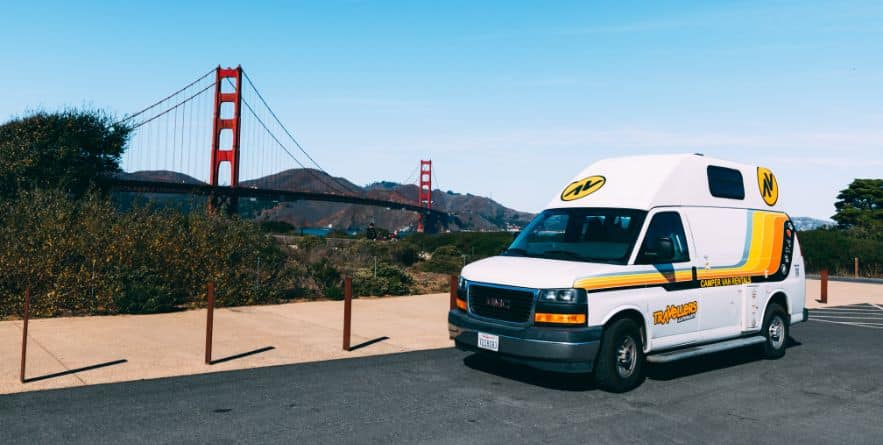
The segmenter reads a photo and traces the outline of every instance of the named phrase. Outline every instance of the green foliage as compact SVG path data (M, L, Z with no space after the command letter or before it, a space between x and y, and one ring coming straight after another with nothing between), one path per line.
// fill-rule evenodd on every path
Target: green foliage
M395 246L398 247L392 251L392 255L395 262L404 266L409 267L416 263L420 260L419 253L414 246L405 244Z
M451 232L438 234L415 234L402 241L416 247L419 251L432 252L442 246L454 246L462 253L467 255L467 262L500 254L504 250L510 245L514 238L512 233L506 232Z
M15 119L0 125L0 197L14 197L20 190L45 189L58 189L80 197L94 186L102 187L105 177L119 171L118 163L132 129L124 124L114 124L110 116L98 111L69 110L55 113L37 112L24 117Z
M855 179L847 188L841 191L835 204L837 210L833 218L838 223L840 228L848 229L856 236L863 238L883 239L883 179Z
M848 231L833 229L818 229L810 231L801 232L798 234L801 250L803 254L806 268L808 272L816 273L825 268L834 275L852 275L855 256L860 259L860 273L864 276L883 276L883 240L874 240L858 238Z
M406 273L402 269L386 263L378 263L375 277L373 268L364 268L357 270L353 279L354 294L360 296L406 295L411 291L409 287L413 282L412 278Z
M457 247L449 245L438 247L432 254L431 259L422 265L423 271L450 274L457 274L464 265L464 259Z
M170 209L158 210L139 206L125 213L117 211L109 201L90 193L78 200L71 199L66 193L46 191L22 191L17 198L0 202L0 318L19 312L25 287L32 287L34 315L126 313L156 312L204 304L207 281L216 281L218 306L265 303L279 301L292 281L288 260L283 252L251 222L204 212L183 213Z
M341 274L334 266L328 258L322 258L319 262L307 265L309 272L315 283L324 296L334 299L338 299L343 296L340 285L342 278Z

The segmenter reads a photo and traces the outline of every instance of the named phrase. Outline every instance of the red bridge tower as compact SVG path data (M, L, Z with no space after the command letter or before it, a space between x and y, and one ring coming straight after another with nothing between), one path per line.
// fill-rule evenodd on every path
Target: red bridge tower
M431 209L432 205L431 195L432 189L431 179L432 177L432 160L420 160L419 185L419 190L418 205L427 209ZM417 229L418 232L424 232L424 221L425 213L421 213Z
M210 180L210 186L219 186L219 168L222 162L229 162L231 175L230 186L234 188L238 187L239 175L240 136L241 115L240 113L242 97L241 93L242 79L242 70L240 65L235 68L221 68L219 65L216 69L215 98L213 126ZM232 142L231 147L220 148L222 130L232 130ZM222 116L222 104L232 104L233 115L229 117ZM225 80L234 86L234 92L223 92L222 84Z

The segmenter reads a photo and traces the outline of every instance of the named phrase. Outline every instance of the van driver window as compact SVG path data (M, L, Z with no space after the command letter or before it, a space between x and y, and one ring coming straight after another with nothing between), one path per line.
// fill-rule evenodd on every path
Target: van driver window
M677 212L661 212L654 215L648 228L635 263L640 264L674 263L689 261L689 254L685 234L680 216ZM669 260L658 260L656 256L656 243L661 236L671 240L673 247L674 256Z

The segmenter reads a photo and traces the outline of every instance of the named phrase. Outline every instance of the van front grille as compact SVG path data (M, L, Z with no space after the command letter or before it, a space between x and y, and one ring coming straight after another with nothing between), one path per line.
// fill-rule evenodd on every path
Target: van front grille
M469 285L469 300L471 311L479 316L511 322L523 323L528 321L534 304L534 293L529 291L478 285Z

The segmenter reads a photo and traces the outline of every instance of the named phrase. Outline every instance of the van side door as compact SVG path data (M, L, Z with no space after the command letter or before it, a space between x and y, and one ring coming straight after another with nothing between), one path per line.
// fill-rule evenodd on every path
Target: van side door
M698 305L696 287L691 285L693 277L689 243L680 212L672 209L662 209L650 215L650 220L634 261L636 269L647 269L647 274L654 277L652 283L653 289L645 291L648 316L652 338L670 337L661 342L654 341L654 345L672 345L685 344L692 341L695 333L699 331L699 321L697 317Z
M693 264L697 268L700 328L710 339L738 335L741 329L744 273L740 271L748 259L751 227L751 218L749 210L730 208L697 207L685 208L683 212L693 237L695 251Z

